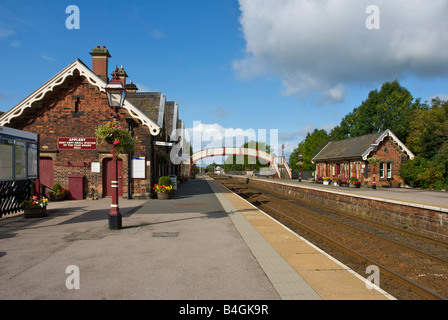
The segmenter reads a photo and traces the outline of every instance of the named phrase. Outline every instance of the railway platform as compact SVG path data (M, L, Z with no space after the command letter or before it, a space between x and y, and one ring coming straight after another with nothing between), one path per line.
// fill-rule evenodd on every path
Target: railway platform
M272 179L261 177L256 177L254 179L294 186L299 186L303 188L307 188L321 190L329 192L352 195L367 198L393 202L425 208L433 208L448 213L448 192L444 191L424 190L412 188L385 188L379 187L375 190L371 188L350 188L343 186L338 186L318 184L313 182L305 181L299 182L298 179L285 179L281 180L277 179Z
M119 230L108 230L107 218L111 199L69 201L49 203L49 216L44 218L26 219L21 215L0 219L0 295L3 300L101 300L264 300L388 300L394 298L377 287L368 290L365 279L306 241L215 181L199 177L180 186L173 200L134 200L120 199L120 210L123 216L123 228Z

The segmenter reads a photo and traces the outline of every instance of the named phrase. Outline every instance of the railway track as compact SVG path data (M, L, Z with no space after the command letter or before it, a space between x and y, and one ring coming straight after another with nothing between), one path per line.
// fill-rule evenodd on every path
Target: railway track
M366 266L373 265L379 268L381 276L381 287L385 290L399 299L418 300L422 299L439 300L445 300L448 295L448 244L429 238L340 212L332 209L304 202L240 183L221 177L215 177L216 180L272 216L361 274L365 274Z

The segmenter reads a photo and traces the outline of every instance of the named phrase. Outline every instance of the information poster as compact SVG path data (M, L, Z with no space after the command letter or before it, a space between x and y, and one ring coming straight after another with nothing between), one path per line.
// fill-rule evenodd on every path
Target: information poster
M0 139L0 180L12 180L13 176L13 141L8 139Z
M30 144L32 143L28 144L28 179L34 179L38 178L38 155L37 144Z
M26 173L27 167L26 146L27 145L23 142L16 141L15 150L15 180L26 179L27 177Z
M139 179L145 179L146 177L146 161L145 157L134 157L132 160L132 178Z

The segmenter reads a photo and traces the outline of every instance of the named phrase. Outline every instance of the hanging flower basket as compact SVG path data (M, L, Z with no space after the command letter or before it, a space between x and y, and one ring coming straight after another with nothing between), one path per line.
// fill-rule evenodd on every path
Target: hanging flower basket
M131 131L122 127L118 121L114 119L113 121L109 121L104 125L99 125L95 132L96 136L101 140L100 145L105 141L107 143L113 146L114 150L117 155L121 154L125 154L132 153L134 150L137 137L133 137Z

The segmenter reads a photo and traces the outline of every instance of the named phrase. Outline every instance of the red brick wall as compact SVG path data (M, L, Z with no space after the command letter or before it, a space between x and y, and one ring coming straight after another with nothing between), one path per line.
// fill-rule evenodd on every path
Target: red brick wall
M393 141L391 137L386 137L379 145L375 155L381 158L380 163L375 169L376 173L376 177L375 181L377 185L389 185L389 181L393 179L400 179L399 171L403 158L408 158ZM391 178L387 178L387 173L385 173L384 178L380 178L380 169L381 163L391 163L392 174ZM373 166L369 164L369 178L373 171ZM369 185L372 184L372 180L369 179Z
M110 152L111 148L105 143L97 146L97 150L57 150L57 143L58 137L69 137L96 138L94 131L98 125L103 124L111 119L111 110L108 104L106 95L98 91L96 87L90 85L82 76L67 77L63 84L45 96L43 100L38 103L39 108L34 106L28 109L19 117L14 119L8 126L40 134L41 157L48 156L53 159L54 183L59 182L63 187L68 188L68 176L72 174L81 174L86 176L86 182L84 188L85 194L90 195L92 187L101 195L103 191L103 180L102 173L91 173L90 162L100 162L102 172L102 159L112 156ZM135 135L140 138L133 156L145 156L149 160L149 132L147 128L139 125L134 129ZM132 191L137 194L147 194L150 188L148 167L146 180L133 179ZM123 156L123 194L127 196L127 156ZM127 128L126 117L130 118L126 111L122 110L119 115L123 126ZM68 162L85 162L89 165L84 167L68 165Z
M341 176L347 178L355 176L361 181L362 185L372 185L373 181L373 166L359 157L359 159L351 159L350 162L351 166L349 166L348 160L330 161L327 163L316 163L317 172L317 176L323 177L327 176L331 178L333 177L333 167L335 168L337 164L341 165ZM380 176L380 165L376 166L375 171L375 184L378 186L388 186L390 185L389 181L395 179L400 180L399 171L401 163L407 159L407 155L403 153L399 147L393 141L391 137L386 137L379 145L375 155L381 158L380 163L391 163L391 172L392 176L388 179L387 174L382 179ZM359 174L357 174L356 166L360 166ZM351 168L349 175L348 173L348 168ZM347 170L343 170L343 168L347 168ZM362 168L364 172L360 172ZM365 167L361 168L363 164Z

